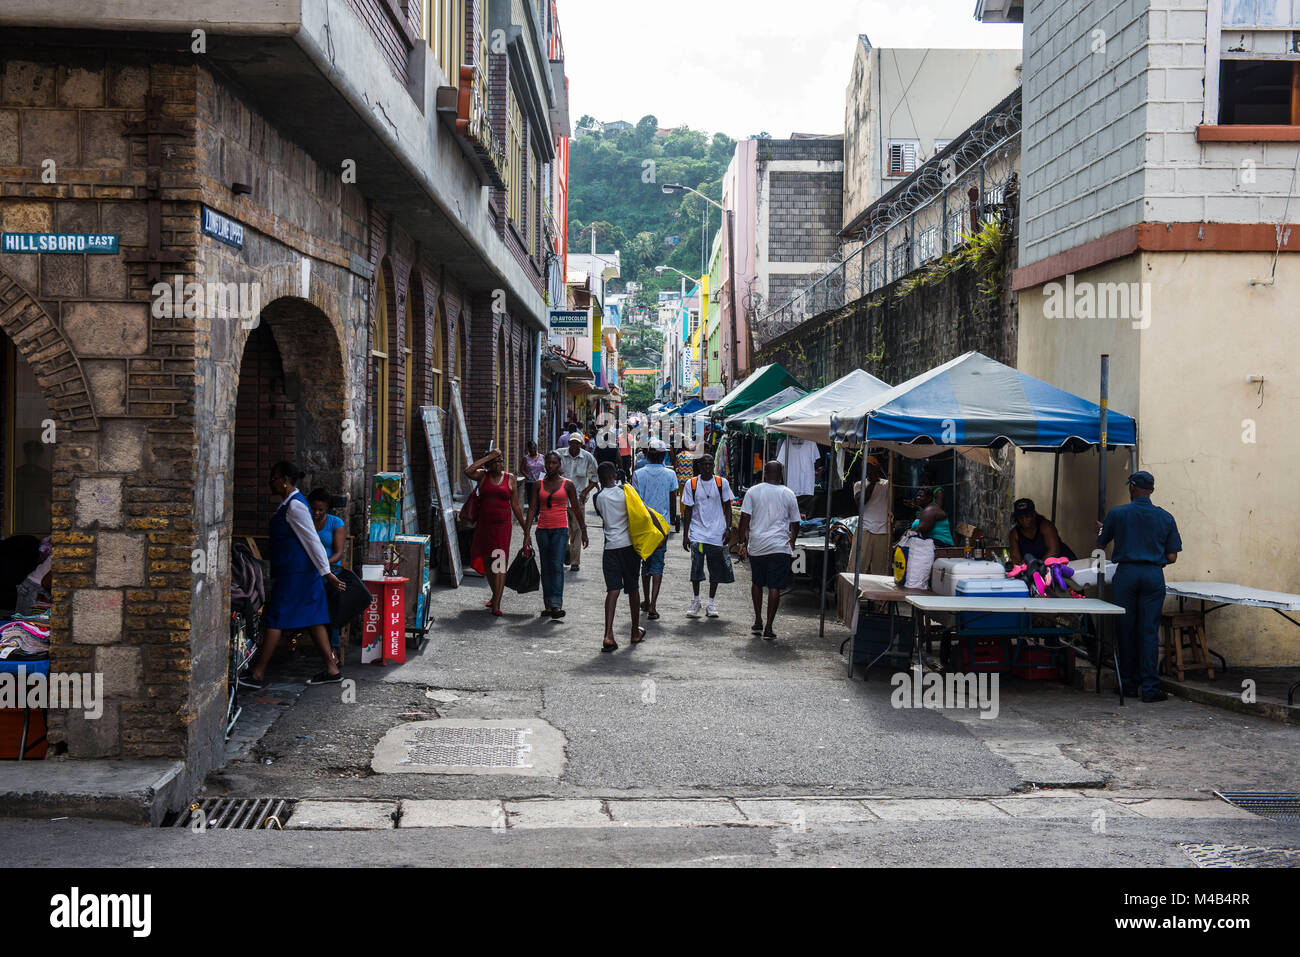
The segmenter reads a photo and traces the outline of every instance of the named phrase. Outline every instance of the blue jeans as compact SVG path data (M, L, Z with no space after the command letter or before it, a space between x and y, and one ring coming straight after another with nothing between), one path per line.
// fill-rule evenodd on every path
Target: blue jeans
M1122 682L1126 693L1134 694L1139 687L1142 695L1150 697L1161 690L1158 672L1160 619L1165 593L1165 582L1162 567L1155 565L1121 563L1115 573L1113 583L1113 601L1126 609L1118 624L1119 653Z
M544 529L538 528L536 534L539 556L544 608L562 608L563 599L565 561L569 538L568 528L556 529Z

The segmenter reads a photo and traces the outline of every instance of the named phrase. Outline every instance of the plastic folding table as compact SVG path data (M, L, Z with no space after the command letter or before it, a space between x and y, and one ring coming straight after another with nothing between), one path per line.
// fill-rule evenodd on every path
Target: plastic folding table
M1198 601L1202 627L1205 628L1205 617L1210 612L1230 605L1264 607L1272 609L1289 622L1300 628L1300 622L1285 613L1289 611L1300 611L1300 595L1263 590L1229 583L1215 582L1166 582L1166 595L1178 598L1179 610L1183 611L1185 599ZM1289 706L1293 704L1296 691L1300 688L1300 682L1296 682L1288 690L1287 702ZM1221 656L1212 651L1224 662L1225 670L1228 663ZM1218 602L1207 608L1206 602Z
M918 669L924 671L922 649L929 639L926 615L993 614L1049 614L1099 617L1126 613L1123 607L1098 599L1065 599L1041 598L917 595L908 595L906 601L922 613L920 630L916 640ZM1098 620L1095 628L1097 649L1094 661L1098 670L1097 691L1101 690L1101 676L1102 632ZM1117 641L1114 645L1114 661L1117 677L1120 673ZM1120 704L1124 704L1123 687L1120 679Z

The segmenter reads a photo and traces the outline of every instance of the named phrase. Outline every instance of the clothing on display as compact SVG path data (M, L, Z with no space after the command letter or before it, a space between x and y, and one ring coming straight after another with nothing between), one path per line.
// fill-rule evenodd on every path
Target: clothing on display
M784 467L786 484L797 496L813 494L815 489L816 468L819 452L817 443L804 439L791 436L784 440L778 450L776 458Z

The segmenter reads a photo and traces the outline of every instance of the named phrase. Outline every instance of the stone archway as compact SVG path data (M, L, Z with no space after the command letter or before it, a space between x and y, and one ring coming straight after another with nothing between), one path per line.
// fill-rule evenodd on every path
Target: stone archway
M0 329L9 336L18 352L30 366L44 393L49 406L66 426L73 431L96 431L100 427L92 396L80 362L66 336L32 294L0 269Z
M264 304L256 326L242 334L236 369L238 388L246 390L244 360L251 352L259 358L259 387L271 389L272 406L257 405L291 416L291 422L277 423L263 419L237 418L234 454L234 482L256 482L258 488L265 484L266 476L240 467L240 432L272 436L269 448L292 447L294 460L305 473L304 483L323 486L336 494L351 489L352 450L360 444L361 425L352 418L347 398L347 379L339 337L327 314L309 299L283 295Z

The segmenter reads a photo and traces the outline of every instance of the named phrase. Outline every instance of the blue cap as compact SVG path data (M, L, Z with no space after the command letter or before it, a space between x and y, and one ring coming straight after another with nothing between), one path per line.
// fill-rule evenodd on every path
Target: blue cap
M1137 488L1147 490L1154 490L1154 478L1151 473L1144 471L1138 471L1131 474L1128 480L1128 484Z

